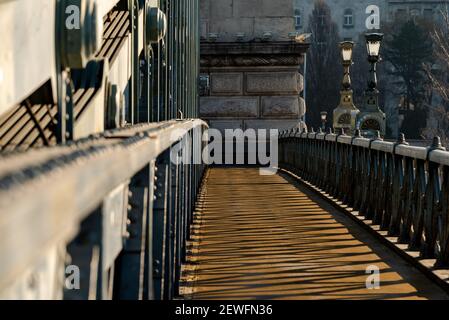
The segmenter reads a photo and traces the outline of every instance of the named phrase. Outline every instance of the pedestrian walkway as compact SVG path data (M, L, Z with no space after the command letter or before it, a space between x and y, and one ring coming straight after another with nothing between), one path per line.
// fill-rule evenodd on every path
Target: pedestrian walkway
M260 176L258 168L211 168L207 172L193 227L193 236L189 246L187 261L183 268L183 286L181 290L186 299L447 299L448 295L416 269L382 244L354 221L319 197L285 175ZM366 282L369 275L365 272L376 268L380 270L380 289L367 290Z

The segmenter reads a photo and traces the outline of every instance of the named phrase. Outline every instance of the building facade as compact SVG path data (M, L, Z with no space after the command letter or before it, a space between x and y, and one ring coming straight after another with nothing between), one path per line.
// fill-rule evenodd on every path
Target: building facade
M200 105L200 116L210 122L210 126L222 129L275 128L279 129L302 128L306 107L302 95L304 80L299 71L304 61L303 56L306 46L292 42L292 33L303 34L308 32L309 21L316 0L200 0L201 26L201 82L203 87ZM359 41L360 35L368 31L366 21L372 13L367 8L373 5L378 5L380 28L391 22L412 17L424 17L430 19L438 19L440 11L449 1L421 0L324 0L330 7L333 20L337 25L341 40ZM398 134L400 119L398 108L399 98L392 92L384 92L385 100L384 110L387 116L388 131L394 136ZM388 79L383 75L382 81L394 81Z
M304 81L300 71L308 45L295 41L294 13L292 0L201 0L201 78L200 117L207 120L211 127L222 130L229 129L270 129L287 130L295 128L300 129L304 128L303 119L306 109L302 94Z
M340 37L344 40L353 41L357 41L360 34L366 31L366 20L368 16L366 9L371 5L376 5L381 9L380 13L381 23L385 16L387 0L360 0L356 1L352 0L325 0L324 2L330 7L332 19L336 24L339 30ZM309 20L314 8L316 0L294 0L295 20L295 28L297 32L308 32Z
M380 10L380 28L383 24L412 17L419 17L431 20L437 20L441 18L439 12L449 4L449 0L360 0L356 1L352 0L323 0L331 8L332 19L338 26L340 35L343 40L350 40L357 41L360 34L367 31L366 21L370 13L367 13L367 8L372 5L378 6ZM316 0L293 0L294 5L295 25L295 29L299 32L307 32L309 23L309 19L314 7Z

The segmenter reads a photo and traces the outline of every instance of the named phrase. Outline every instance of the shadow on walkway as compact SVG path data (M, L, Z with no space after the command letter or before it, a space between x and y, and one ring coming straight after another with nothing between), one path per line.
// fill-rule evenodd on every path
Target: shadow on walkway
M282 175L260 176L258 168L213 168L208 171L202 195L195 218L192 241L189 245L188 262L183 268L183 283L182 292L186 298L199 299L448 299L446 294L417 270L380 243L348 217L288 177ZM367 269L373 265L380 270L380 289L370 290L366 289Z

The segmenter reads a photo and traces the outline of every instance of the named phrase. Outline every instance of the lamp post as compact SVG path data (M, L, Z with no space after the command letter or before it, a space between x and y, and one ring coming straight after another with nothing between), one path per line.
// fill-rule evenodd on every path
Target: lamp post
M366 34L366 43L368 55L368 61L371 65L370 74L370 79L368 83L368 91L374 91L378 92L377 87L377 64L380 60L380 52L381 42L383 39L383 34L377 33Z
M322 130L325 131L326 129L327 115L329 114L325 111L324 111L320 113L321 117L322 125Z
M344 74L342 82L341 97L339 106L334 110L333 115L333 126L335 129L340 128L348 129L351 131L355 130L357 114L359 113L359 111L353 102L353 91L351 87L350 67L353 63L352 57L353 53L354 42L350 41L345 41L340 43L342 63L344 70Z
M385 115L381 110L379 106L379 91L377 88L378 83L377 78L377 63L381 61L380 54L381 43L383 39L383 34L379 33L370 33L366 35L366 46L368 57L368 61L371 65L368 83L365 93L365 100L363 109L358 119L357 124L364 136L370 136L375 135L376 131L380 131L382 135L385 135L386 125L386 119Z
M303 53L304 63L304 72L303 76L304 82L304 86L302 91L303 93L303 97L304 103L307 107L307 53ZM307 33L299 34L296 32L292 33L288 33L290 38L298 43L305 43L312 35L312 33ZM300 120L301 121L305 124L306 122L306 114L304 114ZM299 73L301 73L300 67L299 69Z

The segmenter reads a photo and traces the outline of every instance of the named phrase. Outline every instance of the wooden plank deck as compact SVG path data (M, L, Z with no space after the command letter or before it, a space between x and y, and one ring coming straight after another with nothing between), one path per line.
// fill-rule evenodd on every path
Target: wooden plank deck
M349 218L312 193L284 175L260 176L257 168L211 168L207 173L193 228L194 232L186 263L183 267L183 284L181 291L185 299L448 299L448 295L416 269L391 251ZM371 266L377 266L380 271L380 288L376 290L366 289L367 268Z

